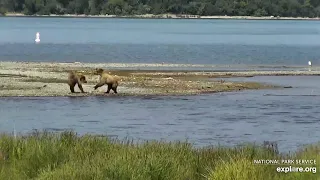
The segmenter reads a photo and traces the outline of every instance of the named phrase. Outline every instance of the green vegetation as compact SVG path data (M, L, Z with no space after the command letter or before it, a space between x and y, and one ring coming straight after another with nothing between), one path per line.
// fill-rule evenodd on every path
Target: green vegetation
M49 78L31 78L27 79L23 79L22 81L27 82L35 82L50 83L66 83L68 82L67 79L50 78Z
M0 91L7 90L28 90L37 89L41 89L41 87L30 87L15 85L0 85Z
M184 14L210 16L215 15L242 16L270 16L293 17L319 17L320 13L320 0L237 0L171 0L173 1L145 0L140 1L134 0L0 0L0 14L4 14L7 12L22 12L28 15L38 14L42 15L55 14L85 14L96 15L100 14L121 15L161 14L169 13L176 14Z
M15 78L28 77L26 75L16 74L0 74L0 77L11 77Z
M306 180L319 179L319 173L305 172L278 173L275 165L261 165L253 164L253 160L262 159L315 159L320 162L319 152L320 148L319 144L309 146L293 154L278 154L277 147L266 144L260 146L247 144L247 145L232 147L209 147L196 149L186 142L162 142L154 141L141 144L136 144L128 140L125 141L113 140L106 137L87 135L81 137L72 132L64 132L57 134L42 132L36 132L30 135L14 137L9 135L0 135L0 179L13 180L35 179L40 180L44 179L57 180L71 179L84 180L104 180L108 179L113 180L190 180L200 180L204 179L213 180L244 180L248 179L253 180L286 180L293 179ZM319 163L317 167L319 171Z

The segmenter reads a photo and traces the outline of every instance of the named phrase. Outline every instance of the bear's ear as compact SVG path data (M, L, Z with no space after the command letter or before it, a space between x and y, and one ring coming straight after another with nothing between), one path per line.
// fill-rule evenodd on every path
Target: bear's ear
M80 76L80 81L84 83L88 82L86 81L86 77L83 75Z
M95 71L100 74L101 73L104 71L103 69L99 68Z

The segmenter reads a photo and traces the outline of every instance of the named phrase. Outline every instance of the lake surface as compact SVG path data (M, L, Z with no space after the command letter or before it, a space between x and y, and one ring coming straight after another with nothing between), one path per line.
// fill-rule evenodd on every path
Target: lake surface
M316 21L308 21L242 20L205 20L157 19L116 19L72 18L35 18L13 17L2 17L0 21L0 61L43 61L72 62L76 61L85 62L112 62L157 63L161 62L172 63L215 64L228 64L233 65L237 64L254 65L266 64L281 65L307 65L308 60L312 60L314 65L320 65L320 47L320 23ZM35 44L35 33L40 32L41 44Z
M11 132L15 129L19 133L28 133L34 129L56 131L72 129L81 134L87 133L104 134L121 138L180 140L188 139L198 146L214 144L233 145L243 142L262 142L266 140L278 142L280 150L285 151L293 150L302 145L319 141L320 134L320 110L320 80L318 76L272 77L240 78L232 79L236 81L260 81L294 87L290 89L249 91L189 96L161 97L84 97L0 98L0 132ZM283 66L306 66L308 60L312 60L313 65L319 66L320 62L320 25L318 21L283 21L261 20L226 20L122 19L55 18L7 18L0 18L0 61L104 62L143 63L181 63L227 65L254 65L263 70L283 70ZM35 45L34 41L36 32L40 32L41 43ZM236 69L226 66L217 70L243 70L247 68ZM260 65L270 65L279 67L265 67Z
M240 78L232 79L240 81L259 81L294 87L290 89L286 89L250 91L209 94L197 96L151 97L78 97L18 98L0 98L0 131L12 133L14 129L19 133L26 133L36 129L40 130L61 131L67 129L72 129L81 134L87 133L104 134L122 139L126 137L143 140L149 139L184 140L188 139L197 146L214 145L219 143L223 145L234 145L243 142L249 142L278 141L280 151L292 151L304 144L318 142L320 135L320 85L318 76L271 77Z

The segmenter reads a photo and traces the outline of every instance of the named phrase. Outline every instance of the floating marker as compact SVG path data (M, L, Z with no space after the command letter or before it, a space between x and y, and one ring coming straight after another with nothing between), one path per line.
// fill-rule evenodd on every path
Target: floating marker
M40 33L38 32L37 31L36 36L35 42L38 43L40 42Z
M311 61L308 61L308 65L311 66L312 66L312 65Z

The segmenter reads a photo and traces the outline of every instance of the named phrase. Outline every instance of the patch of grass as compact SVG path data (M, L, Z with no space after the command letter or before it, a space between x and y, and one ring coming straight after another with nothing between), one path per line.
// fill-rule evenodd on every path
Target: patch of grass
M27 79L23 79L20 81L29 82L34 82L49 83L67 83L67 80L66 79L50 78L31 78Z
M37 89L41 89L41 87L29 87L21 86L7 85L0 85L0 91L3 90L28 90Z
M124 79L124 83L125 82L135 82L130 84L126 83L127 86L138 87L144 88L153 89L157 91L167 91L167 90L171 91L180 92L182 93L186 91L201 92L218 92L239 90L250 89L255 89L272 88L276 86L262 84L264 83L248 82L231 82L217 81L213 81L189 80L171 79L157 78L137 77L129 79Z
M27 136L19 136L15 139L13 136L5 134L0 136L0 179L49 179L53 180L68 179L89 180L93 179L132 180L201 180L203 179L214 180L236 179L234 180L269 179L303 179L316 179L320 176L311 172L297 173L278 173L275 165L261 165L253 164L253 160L260 159L315 159L319 162L319 154L320 146L319 144L308 147L293 154L278 154L276 147L269 147L250 144L232 147L215 147L195 148L187 142L175 142L147 141L141 144L136 144L129 140L122 141L101 136L86 135L82 136L78 136L74 132L66 131L57 134L45 132L36 132Z
M23 77L27 77L29 76L18 74L0 74L0 77L17 77L18 78Z
M320 159L319 152L320 148L319 144L306 147L292 154L285 154L274 156L264 157L259 159L278 160L279 164L268 165L264 164L256 164L252 163L252 158L246 157L233 157L228 161L224 160L220 160L218 166L211 170L208 176L208 180L227 180L232 179L239 180L243 179L258 180L262 179L265 180L304 180L313 180L319 179L319 164L297 164L295 160L313 160L317 163ZM291 169L296 169L294 168L299 167L303 168L306 172L289 172L290 167L291 165ZM287 160L289 159L294 160L296 163L288 164L281 163L281 160ZM279 172L276 169L281 167L283 167L285 171ZM254 158L256 160L260 158Z

